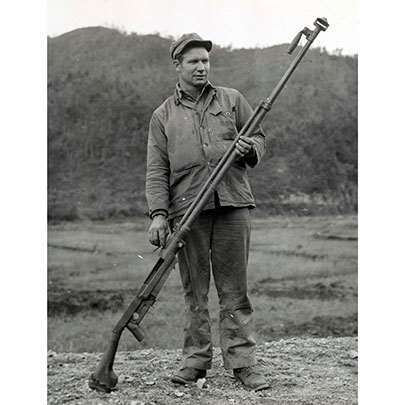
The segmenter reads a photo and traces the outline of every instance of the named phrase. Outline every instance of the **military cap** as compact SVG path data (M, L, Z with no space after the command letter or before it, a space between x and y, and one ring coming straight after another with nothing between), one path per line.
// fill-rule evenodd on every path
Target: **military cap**
M204 40L196 33L183 34L178 40L177 40L172 43L170 47L170 54L172 59L176 59L179 54L188 46L192 44L192 45L204 47L208 52L212 49L212 42L208 40Z

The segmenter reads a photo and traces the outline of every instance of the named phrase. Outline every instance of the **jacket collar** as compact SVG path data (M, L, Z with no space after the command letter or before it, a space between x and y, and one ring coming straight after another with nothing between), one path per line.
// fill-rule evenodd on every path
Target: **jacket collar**
M191 95L181 88L180 83L178 82L175 87L174 96L176 106L177 105L179 105L182 99L186 99L191 100L194 102L197 101ZM208 80L200 94L199 98L197 100L205 93L211 92L212 90L215 96L217 90L216 87L211 84Z

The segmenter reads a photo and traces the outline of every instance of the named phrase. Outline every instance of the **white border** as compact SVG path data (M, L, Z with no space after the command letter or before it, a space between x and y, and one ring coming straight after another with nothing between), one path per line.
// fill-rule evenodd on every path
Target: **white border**
M361 9L361 31L359 61L360 118L359 201L359 290L360 304L359 331L360 339L359 362L359 394L360 404L403 404L404 364L404 280L405 264L404 211L405 207L404 190L404 108L404 74L405 68L403 58L403 12L393 7L392 2L363 2Z
M16 2L2 6L2 21L0 25L2 42L2 55L0 67L2 111L1 118L1 157L0 162L1 184L2 243L1 256L1 337L2 357L2 404L20 403L41 404L46 403L46 268L46 70L46 10L44 2Z

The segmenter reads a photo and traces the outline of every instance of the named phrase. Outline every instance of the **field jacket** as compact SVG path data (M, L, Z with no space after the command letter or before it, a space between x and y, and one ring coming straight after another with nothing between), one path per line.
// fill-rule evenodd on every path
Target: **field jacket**
M215 87L208 83L205 88L203 101L194 100L177 85L175 93L153 112L149 128L147 153L146 196L151 216L158 210L167 211L170 218L183 214L237 134L251 115L252 110L245 98L235 89L220 87ZM251 138L254 143L254 154L234 162L217 187L216 192L221 206L254 207L255 203L248 178L246 165L253 167L259 162L265 151L265 139L263 131L260 127ZM214 208L214 195L204 208Z

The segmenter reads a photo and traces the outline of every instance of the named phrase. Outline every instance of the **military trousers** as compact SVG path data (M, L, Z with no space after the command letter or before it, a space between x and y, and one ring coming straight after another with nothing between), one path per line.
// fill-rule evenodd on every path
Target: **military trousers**
M184 366L202 369L210 369L212 363L213 349L211 333L211 323L208 307L208 296L211 272L214 280L219 300L219 321L220 343L225 369L231 369L250 366L255 364L255 355L256 343L253 337L252 322L252 314L253 310L247 294L247 270L250 236L250 215L249 208L220 207L211 210L203 211L193 224L185 239L185 246L178 255L180 274L184 290L186 309L186 319L184 331L184 344L183 348ZM173 226L181 218L175 218L172 223Z

